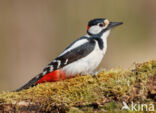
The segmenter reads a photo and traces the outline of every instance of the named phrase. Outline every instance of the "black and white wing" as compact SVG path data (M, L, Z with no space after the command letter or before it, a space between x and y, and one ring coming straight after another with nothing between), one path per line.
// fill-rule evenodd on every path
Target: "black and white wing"
M45 67L43 71L43 75L44 75L58 69L62 68L67 65L80 59L86 56L94 50L96 42L95 44L95 40L91 39L93 38L82 37L80 38L79 39L75 41L64 50L58 57Z
M94 50L96 42L92 38L82 37L80 38L72 43L72 44L65 49L63 53L62 53L54 60L44 68L43 72L39 74L33 78L28 82L24 85L18 89L14 91L19 91L23 89L26 89L35 85L36 85L36 82L41 79L44 75L61 68L69 64L82 58L86 56Z

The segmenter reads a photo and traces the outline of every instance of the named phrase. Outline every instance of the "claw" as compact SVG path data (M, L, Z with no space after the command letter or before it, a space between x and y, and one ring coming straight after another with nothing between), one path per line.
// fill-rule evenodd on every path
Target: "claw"
M93 73L91 75L97 79L98 78L97 74L98 76L98 72Z

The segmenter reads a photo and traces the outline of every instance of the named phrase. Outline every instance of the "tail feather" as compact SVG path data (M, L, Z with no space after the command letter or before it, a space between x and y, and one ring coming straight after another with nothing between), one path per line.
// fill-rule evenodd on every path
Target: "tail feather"
M38 74L38 75L33 78L27 83L18 89L14 91L19 91L23 89L27 89L41 83L46 82L56 82L57 81L66 79L67 76L66 75L62 70L57 70L53 71L44 75L43 73Z
M41 73L39 74L33 78L27 83L21 87L15 90L15 91L19 91L25 89L27 89L36 85L37 81L41 79L43 76L43 74Z

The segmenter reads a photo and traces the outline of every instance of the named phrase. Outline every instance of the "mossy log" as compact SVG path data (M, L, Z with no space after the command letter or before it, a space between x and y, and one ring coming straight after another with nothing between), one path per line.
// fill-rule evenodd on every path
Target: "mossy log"
M63 81L56 82L50 83L43 83L31 88L17 92L0 92L0 113L4 112L15 113L13 112L27 113L31 112L36 113L48 112L65 113L76 113L107 112L121 112L125 113L125 111L121 111L122 106L122 102L130 103L131 101L135 102L152 103L156 104L156 61L155 60L147 62L140 64L135 64L134 69L124 70L120 69L104 70L98 73L96 77L90 75L80 76L79 75L73 78L67 79Z

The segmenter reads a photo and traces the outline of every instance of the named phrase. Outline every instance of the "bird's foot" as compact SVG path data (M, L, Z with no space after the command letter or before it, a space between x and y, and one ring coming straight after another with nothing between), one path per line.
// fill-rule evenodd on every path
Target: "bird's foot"
M97 80L98 76L97 77L98 73L99 72L93 72L88 74L92 75L92 77L96 78Z
M98 76L97 77L98 73L99 72L95 72L93 75L93 77L97 78Z

